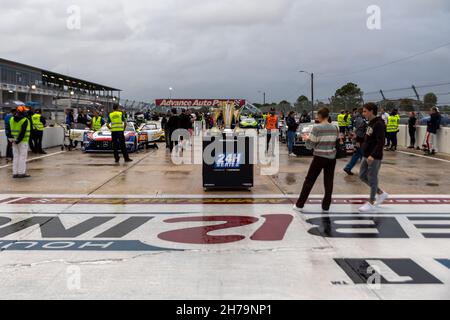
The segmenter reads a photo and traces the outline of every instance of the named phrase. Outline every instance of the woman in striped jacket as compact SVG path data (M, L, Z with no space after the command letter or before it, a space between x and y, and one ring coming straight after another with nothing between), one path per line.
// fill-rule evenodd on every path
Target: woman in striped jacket
M318 118L319 124L315 125L310 135L302 136L306 143L307 148L314 150L314 157L305 180L302 191L298 200L293 209L298 212L302 212L306 202L315 183L322 170L324 171L324 179L325 195L322 204L322 209L325 211L329 211L331 205L334 182L334 176L336 164L336 142L339 137L339 129L334 125L329 122L329 109L323 108L318 111Z

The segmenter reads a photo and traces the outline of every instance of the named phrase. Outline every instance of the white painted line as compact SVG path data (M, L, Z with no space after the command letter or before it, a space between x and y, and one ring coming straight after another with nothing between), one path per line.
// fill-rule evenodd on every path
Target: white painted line
M405 154L427 159L439 161L447 163L450 163L450 160L448 160L436 158L431 157L423 155L420 155L413 153L401 151L396 151L399 153Z
M0 199L7 197L34 198L68 198L99 199L163 199L169 198L172 199L211 199L209 198L232 199L238 198L245 199L263 199L267 198L282 199L297 199L298 195L269 194L241 195L237 194L233 195L228 195L218 194L214 195L210 194L206 195L202 194L196 194L184 195L176 194L154 195L150 194L144 195L129 195L124 194L108 195L97 195L75 194L0 194ZM401 199L412 199L409 201L416 201L422 203L429 201L428 198L435 199L446 199L441 201L449 202L450 194L446 195L434 195L412 194L407 194L397 195L391 194L390 199L400 199L398 201L402 201ZM333 199L345 199L350 205L352 201L368 197L368 194L359 195L355 194L340 194L336 195L333 195ZM318 194L309 196L311 200L320 202L324 195ZM392 200L387 200L387 203L392 202Z
M61 151L59 152L58 152L46 155L33 158L31 158L26 162L31 162L33 161L42 159L50 157L61 154L67 152L65 151ZM13 164L7 164L9 165L0 166L0 170L1 169L13 166L11 165Z

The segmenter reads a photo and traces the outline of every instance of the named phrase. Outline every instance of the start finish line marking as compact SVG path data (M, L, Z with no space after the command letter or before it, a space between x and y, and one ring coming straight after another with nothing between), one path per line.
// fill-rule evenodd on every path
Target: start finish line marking
M73 204L86 205L161 205L165 204L184 205L194 204L213 205L251 205L264 204L271 205L278 204L282 205L287 204L294 204L296 197L287 196L279 197L176 197L110 197L87 197L53 196L47 197L37 196L29 197L11 197L0 200L0 204L13 205L69 205ZM432 196L428 197L400 196L393 196L384 204L395 205L448 205L450 202L450 196ZM340 196L333 199L333 204L352 205L357 205L367 203L367 197L362 197ZM321 204L322 198L318 196L309 199L307 204Z

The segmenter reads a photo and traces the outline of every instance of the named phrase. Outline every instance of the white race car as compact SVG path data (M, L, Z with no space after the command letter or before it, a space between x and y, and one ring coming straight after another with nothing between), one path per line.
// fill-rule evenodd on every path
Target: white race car
M142 133L146 133L148 138L148 143L151 143L165 140L164 131L161 127L161 123L156 121L149 121L144 124L142 124L138 130L138 132Z

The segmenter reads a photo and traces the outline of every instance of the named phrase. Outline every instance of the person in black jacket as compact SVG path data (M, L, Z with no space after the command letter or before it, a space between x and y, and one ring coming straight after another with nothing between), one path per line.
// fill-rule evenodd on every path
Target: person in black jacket
M11 118L13 118L16 112L16 108L14 107L15 108L11 108L10 113L7 114L4 119L5 133L7 137L11 136L10 121ZM6 156L7 162L9 162L13 160L13 155L12 142L8 139L6 152Z
M180 128L180 120L178 115L177 114L177 108L176 110L175 108L171 110L171 116L170 116L166 125L167 130L166 134L168 135L169 147L169 148L172 153L174 146L178 146L178 138L174 136L174 132Z
M430 109L430 118L427 123L426 147L425 154L426 155L435 155L437 152L437 145L436 141L439 128L440 130L441 116L436 106Z
M414 112L410 112L409 117L408 124L408 128L410 139L410 144L408 148L409 149L415 149L416 141L417 121L416 113Z
M165 138L166 148L168 149L170 148L170 144L168 138L168 134L167 125L168 119L170 115L162 115L161 124L161 128L164 130L165 134Z
M360 177L361 181L368 185L371 188L370 201L358 210L363 213L373 212L387 200L389 196L388 194L379 188L379 183L378 176L383 158L383 153L385 141L386 130L386 126L384 121L381 117L377 117L378 109L377 105L373 103L367 103L363 109L363 115L369 122L363 145L362 144L363 157L362 164L361 162Z
M86 110L82 110L78 115L77 119L77 123L86 125L87 127L89 120L87 115L87 111Z
M307 111L305 110L304 110L300 119L300 123L311 123L311 117Z
M183 150L189 142L190 133L192 132L193 126L192 119L190 115L188 110L184 109L183 109L179 117L179 128L187 131L185 132L188 132L183 134L185 135L180 136L180 143ZM189 139L186 141L184 141L184 137L186 137Z
M294 145L298 128L299 126L296 121L294 115L296 114L292 111L291 111L288 116L286 120L287 130L288 148L289 156L295 156L293 152Z

